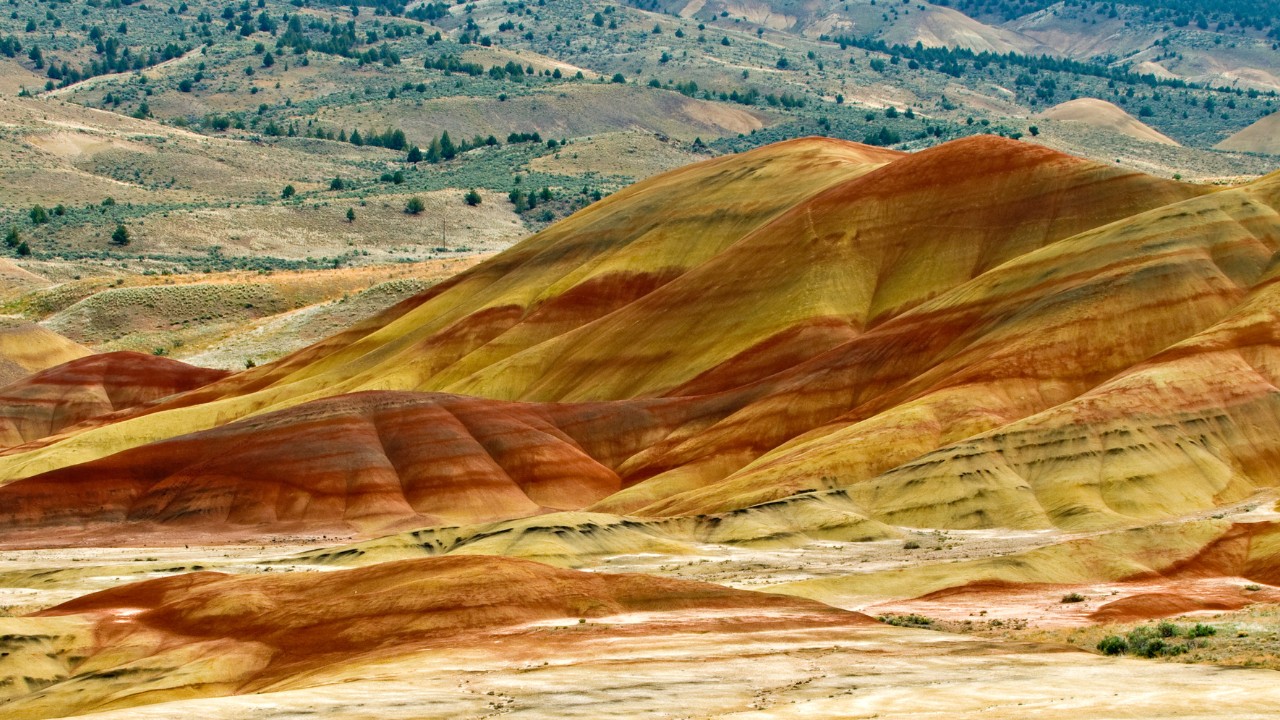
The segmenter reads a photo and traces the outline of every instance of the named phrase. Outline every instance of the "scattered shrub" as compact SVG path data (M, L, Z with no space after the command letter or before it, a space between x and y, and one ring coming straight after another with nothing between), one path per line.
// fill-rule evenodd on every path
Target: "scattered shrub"
M883 623L901 627L908 627L927 628L933 626L933 619L916 614L907 614L905 615L888 615L880 616L876 619Z
M1128 649L1128 644L1123 638L1115 635L1110 635L1098 642L1097 649L1105 655L1118 655L1125 654Z
M1186 636L1191 639L1216 635L1217 631L1215 627L1208 625L1198 623L1186 631Z

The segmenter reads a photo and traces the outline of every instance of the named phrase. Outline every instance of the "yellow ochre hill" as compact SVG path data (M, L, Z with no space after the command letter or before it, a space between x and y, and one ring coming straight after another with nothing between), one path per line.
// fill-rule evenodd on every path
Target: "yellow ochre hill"
M1104 530L1207 510L1277 484L1276 312L1274 252L1280 247L1280 173L1230 190L1183 184L996 137L974 137L908 155L825 138L800 139L701 163L640 182L368 321L282 360L0 453L0 519L12 543L44 542L69 526L115 532L168 543L190 531L240 537L284 531L344 531L367 537L416 525L491 522L561 510L663 518L770 512L789 531L886 536L888 527Z

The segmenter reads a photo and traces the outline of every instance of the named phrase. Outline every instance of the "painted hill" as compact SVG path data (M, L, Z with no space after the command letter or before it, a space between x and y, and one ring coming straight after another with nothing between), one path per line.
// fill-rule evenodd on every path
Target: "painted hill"
M170 395L199 387L230 375L225 371L200 368L166 358L130 352L116 352L88 356L59 365L0 388L0 447L16 445L54 435L83 421L135 407Z
M0 318L0 383L13 382L35 372L90 354L90 350L54 332L29 322L14 319Z
M318 401L174 439L146 445L93 462L10 484L3 489L11 501L0 512L0 524L12 529L58 526L68 510L83 520L86 540L118 539L121 529L165 531L174 538L198 532L312 532L381 531L396 527L492 520L584 507L619 490L622 482L608 466L641 448L636 441L664 428L664 417L638 406L622 409L567 405L525 405L449 395L381 392L352 394Z
M1231 481L1187 467L1148 487L1130 479L1119 461L1091 471L1090 456L1041 449L1018 456L1010 442L1048 449L1069 433L1075 403L1113 403L1124 428L1160 427L1171 446L1184 441L1191 425L1170 419L1187 408L1152 396L1143 401L1157 420L1125 421L1134 404L1118 388L1174 347L1191 347L1219 327L1254 327L1270 306L1268 258L1277 177L1216 194L998 138L976 138L905 157L825 140L796 141L687 168L638 185L360 326L273 364L120 416L119 421L11 450L0 461L13 481L3 491L11 528L41 536L70 521L165 535L169 526L239 535L313 527L367 533L413 524L477 522L587 507L606 512L661 516L724 513L769 502L794 506L793 518L865 529L877 523L939 527L1106 527L1204 509L1272 480L1265 467L1273 446L1249 434L1216 436L1206 450L1238 470ZM1185 385L1202 408L1239 408L1236 427L1265 426L1267 398L1235 372L1226 387ZM1064 476L1037 473L1047 457L1080 466ZM430 416L436 440L405 443ZM388 389L453 393L423 396L383 394ZM354 467L378 482L349 484ZM80 463L102 482L83 484ZM512 400L592 405L512 405ZM819 501L834 504L815 514L802 509ZM1258 396L1254 410L1236 401ZM217 428L177 438L181 430Z
M943 681L955 697L987 693L997 668L1016 697L1043 697L1045 682L1098 676L1070 707L1112 707L1122 686L1159 681L1226 692L1257 709L1275 704L1248 675L1224 685L1218 669L1116 660L1027 645L1022 652L995 636L1061 639L1094 649L1101 626L1206 610L1261 614L1249 605L1280 599L1280 331L1280 172L1234 188L1182 184L1068 156L1041 146L985 136L908 155L815 138L703 162L638 184L347 330L275 362L180 392L193 371L130 356L79 361L10 387L16 408L34 416L59 383L105 397L98 417L55 429L57 410L44 414L52 434L0 451L0 543L13 557L0 580L0 601L44 614L0 620L0 708L27 717L139 713L237 717L264 703L346 717L397 702L417 713L428 694L450 716L488 715L521 702L482 682L543 688L539 706L562 708L565 688L628 717L656 701L635 684L676 674L719 689L706 714L780 707L756 685L760 657L789 674L800 656L808 675L782 678L799 716L839 715L838 685L865 685L867 657L892 684L876 691L901 711L902 686ZM1233 658L1241 636L1224 628L1213 648L1181 634L1188 660ZM978 631L981 640L878 625L813 601L888 615L886 623ZM690 584L689 579L774 589L799 600ZM577 574L514 559L533 559L602 572ZM112 384L138 385L136 398L111 399ZM58 568L67 555L92 561Z
M688 439L656 467L626 469L642 475L661 469L660 475L611 499L605 507L661 513L706 512L776 499L791 492L834 484L882 521L916 526L981 527L986 525L1096 527L1164 517L1231 501L1277 480L1263 463L1276 448L1253 431L1254 412L1266 417L1270 396L1264 368L1225 376L1205 371L1208 365L1272 353L1265 320L1272 312L1271 230L1280 174L1249 186L1169 205L1029 252L793 371L790 394L747 408L700 438ZM784 428L794 416L797 433L715 483L672 500L671 489L726 472L727 450L746 436L759 442L762 433L793 434ZM855 395L828 394L834 406L813 415L826 402L810 389L826 378L843 378ZM1182 447L1194 441L1205 456L1151 450L1160 435L1160 448ZM1204 438L1194 428L1207 414L1223 429ZM816 408L797 407L796 397L812 398ZM1186 225L1187 217L1213 217L1217 220ZM1161 288L1147 290L1142 278L1152 278ZM900 358L889 368L875 359ZM1020 429L1037 426L1035 440Z
M479 368L573 330L623 307L711 258L800 201L840 181L864 174L902 154L833 140L797 141L686 167L628 188L467 272L342 333L285 359L173 401L165 425L190 431L224 423L246 415L323 397L367 389L444 390L447 383L442 374L461 362ZM101 429L115 438L81 456L83 460L173 434L142 429L150 420L135 426L131 420ZM225 409L211 414L214 400L224 401ZM68 458L65 447L47 456ZM765 338L746 336L747 344Z
M51 670L50 688L4 705L5 712L36 719L166 702L324 684L325 674L429 656L440 651L500 646L506 658L546 654L547 633L563 627L566 641L602 644L639 635L718 633L750 640L785 630L824 628L828 633L876 625L869 617L800 599L640 575L587 573L557 569L523 560L473 557L415 560L320 575L309 573L240 577L204 572L123 586L77 599L29 620L55 631L46 638L78 656L73 669L60 671L21 652L0 659L0 670L11 683ZM213 653L217 662L202 662Z
M1178 143L1142 122L1112 103L1094 98L1079 98L1059 104L1040 113L1036 117L1047 119L1082 123L1094 128L1126 136L1140 141L1174 145Z
M1261 119L1224 140L1214 147L1220 149L1247 152L1275 154L1280 155L1280 113L1274 113Z

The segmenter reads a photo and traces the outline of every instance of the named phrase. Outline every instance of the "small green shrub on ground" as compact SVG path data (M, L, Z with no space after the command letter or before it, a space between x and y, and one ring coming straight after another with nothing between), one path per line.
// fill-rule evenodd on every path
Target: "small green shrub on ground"
M1138 657L1149 658L1178 656L1199 645L1195 639L1216 634L1216 628L1198 623L1190 628L1184 629L1169 621L1163 621L1154 625L1144 625L1133 629L1124 637L1111 635L1098 642L1097 649L1107 655L1129 654ZM1184 634L1187 639L1186 644L1173 641Z
M1217 631L1215 627L1200 623L1187 630L1186 636L1191 639L1216 635Z
M1097 645L1097 649L1105 655L1120 655L1126 653L1128 649L1128 645L1124 638L1115 635L1111 635L1102 639Z
M927 628L933 626L933 619L916 614L907 614L905 615L886 615L880 616L876 619L883 623L901 627L906 627Z

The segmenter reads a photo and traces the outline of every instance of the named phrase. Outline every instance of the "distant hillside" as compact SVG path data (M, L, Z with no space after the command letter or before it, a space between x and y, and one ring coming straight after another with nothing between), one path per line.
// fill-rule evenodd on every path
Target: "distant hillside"
M1081 98L1057 105L1038 114L1036 117L1085 124L1096 129L1115 133L1145 142L1151 142L1172 145L1178 145L1175 141L1160 133L1118 107L1106 101L1093 98Z
M219 533L273 532L311 518L315 530L370 533L422 524L481 522L584 507L613 514L665 517L726 513L768 505L791 532L878 535L888 526L1101 529L1202 511L1272 479L1263 469L1275 446L1246 430L1269 422L1268 380L1225 370L1240 356L1213 351L1247 341L1273 301L1268 278L1277 176L1222 192L1139 174L1006 139L980 136L911 155L824 139L798 140L690 166L637 184L410 300L287 358L0 457L6 523L36 534L76 516L92 540L127 515L130 531L164 536L188 526ZM1148 482L1120 483L1147 443L1183 444L1206 413L1222 413L1223 430L1205 443L1210 460L1174 460ZM1053 439L1109 431L1128 432L1102 467ZM1227 480L1199 473L1205 462L1252 468ZM1157 391L1165 375L1181 378L1177 398ZM357 466L372 482L353 486L342 479ZM1035 468L1051 460L1070 471L1042 476ZM346 487L321 509L306 498L333 493ZM986 478L975 495L967 478Z
M0 318L0 387L16 381L34 373L91 354L90 350L54 332L31 323L11 318Z
M1220 149L1247 152L1280 155L1280 112L1264 117L1248 127L1236 133L1216 146Z

